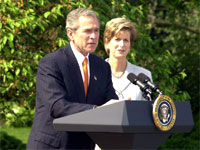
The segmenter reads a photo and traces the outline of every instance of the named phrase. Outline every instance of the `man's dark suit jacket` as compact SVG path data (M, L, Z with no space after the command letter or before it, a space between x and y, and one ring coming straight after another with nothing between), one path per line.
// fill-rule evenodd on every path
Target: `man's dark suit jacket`
M96 105L101 105L111 99L118 99L113 88L111 77L111 70L109 64L102 59L92 54L89 55L90 67L90 78L87 97L85 97L83 82L79 66L77 61L71 49L70 44L65 47L60 49L53 53L48 54L39 62L36 80L37 83L36 88L37 92L36 97L36 110L34 118L33 126L28 140L27 149L90 149L94 147L94 143L93 142L86 133L76 132L57 132L54 128L52 123L55 118L57 118L72 114L91 109Z

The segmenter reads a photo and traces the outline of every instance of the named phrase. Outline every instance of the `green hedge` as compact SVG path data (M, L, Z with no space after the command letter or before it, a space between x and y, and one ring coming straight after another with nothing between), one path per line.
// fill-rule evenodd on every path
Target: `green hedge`
M26 148L26 144L22 143L22 141L13 136L8 135L6 132L4 132L0 131L0 150L25 150Z
M35 107L36 85L36 80L35 80L38 62L45 54L52 52L61 47L65 46L68 42L65 29L65 19L69 11L75 8L84 7L91 9L97 12L101 20L100 39L99 45L95 54L105 59L107 56L104 50L103 39L103 32L107 21L115 17L125 17L133 21L138 32L138 37L128 57L128 61L146 68L152 71L153 78L154 82L159 84L162 91L174 100L191 100L193 115L199 113L199 59L200 57L199 44L200 39L199 34L199 2L196 0L185 1L179 0L174 1L160 0L145 1L145 0L134 1L118 0L100 0L96 1L90 0L39 0L23 1L1 0L0 3L0 125L5 125L17 127L27 126L31 126ZM183 140L184 136L172 136L172 139ZM194 132L196 137L199 134ZM192 137L194 135L185 134Z

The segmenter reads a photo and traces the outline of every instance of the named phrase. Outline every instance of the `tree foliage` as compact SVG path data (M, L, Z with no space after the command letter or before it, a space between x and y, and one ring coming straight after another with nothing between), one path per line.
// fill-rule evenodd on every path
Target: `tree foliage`
M198 115L199 111L199 58L200 54L199 49L200 34L199 25L199 2L195 0L186 1L182 0L171 1L163 0L150 1L142 0L137 1L113 0L101 0L97 1L87 0L82 0L78 1L72 0L38 0L40 1L31 0L27 1L23 0L0 0L0 86L0 112L1 122L14 126L29 126L32 124L35 102L35 79L38 61L46 54L52 52L61 47L65 46L68 42L65 29L65 19L68 12L75 8L84 7L91 9L97 12L101 20L101 33L99 45L95 53L102 58L106 58L107 56L104 50L103 40L103 32L107 21L115 17L125 17L133 21L138 32L138 37L134 45L128 58L132 63L145 67L152 71L153 78L154 82L159 84L161 89L168 95L175 100L191 100L192 108L195 118L196 123L191 136L198 140L197 132L199 124L199 119ZM185 136L178 134L169 139L171 144L177 146L178 141L172 139L180 139ZM182 148L190 148L182 144Z
M90 0L25 0L0 0L0 85L0 113L1 121L13 126L29 126L32 124L35 102L36 80L35 80L38 62L45 54L52 52L61 47L65 46L68 42L65 29L65 20L67 15L71 10L79 7L83 7L91 9L97 13L101 20L100 39L99 45L95 53L102 58L106 58L107 56L104 50L103 39L103 34L106 22L112 18L117 17L125 17L133 21L138 33L137 41L132 45L134 45L127 59L135 64L146 68L152 71L153 78L154 82L159 84L161 90L175 100L191 100L193 113L199 113L199 62L200 54L199 47L200 35L199 24L199 0L178 0L174 1L168 0L137 0L100 0L96 1Z

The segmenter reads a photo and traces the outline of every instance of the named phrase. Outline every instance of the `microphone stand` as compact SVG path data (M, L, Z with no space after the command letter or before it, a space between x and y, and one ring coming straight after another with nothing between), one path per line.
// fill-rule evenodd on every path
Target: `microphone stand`
M152 97L150 93L145 93L147 92L143 93L143 97L149 101L152 101Z

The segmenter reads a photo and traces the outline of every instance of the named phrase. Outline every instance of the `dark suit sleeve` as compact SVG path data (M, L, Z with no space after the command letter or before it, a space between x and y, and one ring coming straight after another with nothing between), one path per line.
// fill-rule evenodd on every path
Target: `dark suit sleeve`
M79 103L78 100L74 99L70 97L64 83L63 77L59 68L55 62L54 57L51 55L47 55L39 62L37 75L36 79L37 83L37 88L36 86L37 92L36 105L38 110L36 111L39 111L43 109L47 109L49 113L46 115L50 114L52 118L56 118L68 115L86 110L91 109L95 106L94 105Z

